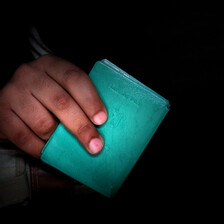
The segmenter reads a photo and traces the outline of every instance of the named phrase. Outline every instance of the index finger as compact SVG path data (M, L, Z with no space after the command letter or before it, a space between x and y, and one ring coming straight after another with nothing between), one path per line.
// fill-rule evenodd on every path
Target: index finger
M82 70L78 67L71 63L63 59L50 55L45 55L38 60L42 60L42 65L43 65L42 69L51 77L64 88L67 90L72 97L82 109L88 117L94 124L99 125L103 124L107 119L108 114L106 108L101 99L96 89L88 75Z

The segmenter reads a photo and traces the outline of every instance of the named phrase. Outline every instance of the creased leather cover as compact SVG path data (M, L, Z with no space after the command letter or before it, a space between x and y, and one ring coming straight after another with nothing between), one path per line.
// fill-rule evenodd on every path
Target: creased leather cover
M150 140L161 122L169 110L167 106L169 102L151 89L147 87L107 60L97 61L89 75L94 84L108 111L108 119L106 123L97 127L98 130L105 140L105 144L103 149L99 154L95 155L89 154L72 134L60 123L55 131L45 146L42 151L41 160L56 168L80 182L108 197L113 196L118 190L144 150Z

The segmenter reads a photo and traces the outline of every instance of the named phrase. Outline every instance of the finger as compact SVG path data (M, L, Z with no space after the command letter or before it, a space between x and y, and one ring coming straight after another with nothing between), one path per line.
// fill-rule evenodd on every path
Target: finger
M3 121L1 124L1 129L4 133L7 138L17 146L24 151L29 154L37 158L40 158L42 148L43 148L45 143L32 132L25 124L13 111L9 110L6 114L1 114L2 119L4 117Z
M52 56L47 56L47 60L42 60L44 61L43 65L43 69L55 80L69 92L69 93L76 101L92 122L96 124L96 125L100 125L104 123L107 119L107 111L100 97L99 96L95 87L87 74L79 68L73 64L63 59Z
M80 107L64 89L56 82L47 75L43 73L39 73L38 78L39 82L38 82L33 86L31 91L33 96L37 99L61 121L69 131L73 133L78 139L83 146L91 153L97 153L102 150L103 146L103 140L93 124L89 120L86 115Z
M48 140L57 127L58 123L56 120L42 104L28 92L28 93L24 91L17 91L17 94L14 94L10 101L10 106L12 109L29 128L31 128L34 133L42 139L44 140Z

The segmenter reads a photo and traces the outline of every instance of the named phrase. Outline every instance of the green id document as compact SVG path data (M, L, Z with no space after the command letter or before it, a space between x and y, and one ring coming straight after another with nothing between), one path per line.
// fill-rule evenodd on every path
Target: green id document
M141 155L158 127L166 115L169 110L168 106L169 102L161 96L128 74L107 60L100 61L96 62L89 75L106 107L108 112L108 120L102 125L97 127L97 129L104 139L105 143L103 149L99 154L95 155L90 154L79 142L73 134L72 134L60 123L57 128L48 141L42 151L41 160L61 171L69 176L108 197L114 196L121 186Z

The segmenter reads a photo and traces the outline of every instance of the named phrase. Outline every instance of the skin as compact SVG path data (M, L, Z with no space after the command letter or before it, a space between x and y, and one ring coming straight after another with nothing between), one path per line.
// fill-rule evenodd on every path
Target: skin
M45 55L31 62L21 65L15 72L12 78L0 92L0 139L8 139L27 153L40 159L41 151L47 141L58 125L59 121L72 133L73 133L88 152L94 154L98 153L102 150L104 143L103 139L98 132L95 125L103 124L107 118L107 111L94 86L87 74L75 65L63 59L50 55Z

